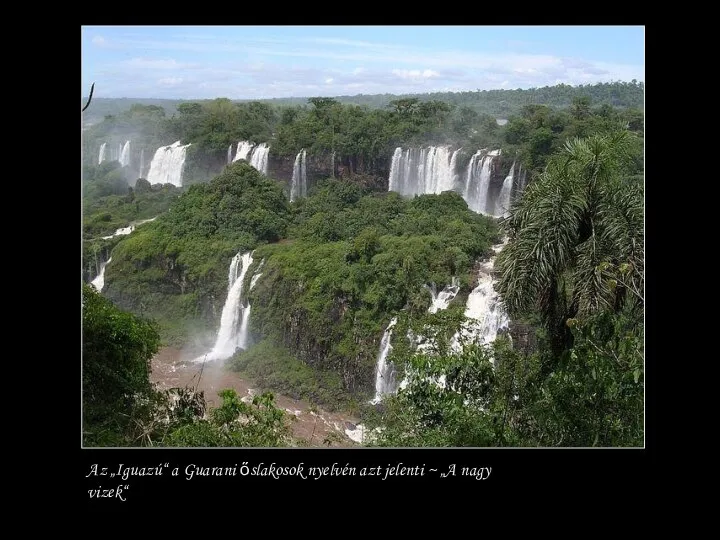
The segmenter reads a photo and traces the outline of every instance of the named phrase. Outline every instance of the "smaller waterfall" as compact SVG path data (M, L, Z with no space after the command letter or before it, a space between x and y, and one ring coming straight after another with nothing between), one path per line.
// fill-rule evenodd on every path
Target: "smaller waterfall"
M442 291L437 295L435 285L433 282L430 286L424 285L430 291L432 298L432 303L428 310L429 313L435 313L438 311L447 309L448 305L455 297L458 293L460 288L458 278L454 277L453 276L451 285L446 285Z
M126 227L116 229L114 234L101 237L105 240L110 239L116 236L127 235L131 234L137 227L145 223L151 222L157 219L157 216L149 219L140 220L132 222Z
M237 161L241 159L248 161L248 156L254 145L246 140L238 142L236 153L233 162Z
M179 187L182 186L182 174L186 156L187 149L190 145L181 145L181 141L177 141L171 145L158 148L152 160L147 178L149 184L162 184L169 183Z
M306 152L303 148L297 155L294 164L291 183L290 198L290 202L294 202L297 198L306 197L307 193L306 161Z
M467 169L465 186L463 197L466 201L470 209L476 212L486 214L492 214L493 206L490 202L489 195L489 186L492 170L491 166L494 158L500 155L500 150L491 151L486 153L486 149L481 149L473 155Z
M244 350L248 349L250 345L249 335L248 331L251 312L251 305L247 297L244 301L245 306L240 308L242 309L240 316L241 317L238 334L238 347ZM252 290L262 274L261 270L265 262L263 258L258 266L250 281L248 292ZM250 264L252 264L252 259L250 259Z
M392 330L398 319L394 317L387 327L381 340L380 350L377 359L375 388L376 392L375 396L371 403L376 404L382 400L383 396L392 393L396 390L396 382L394 366L387 362L387 357L392 349L391 342Z
M223 360L233 355L237 348L244 348L247 337L247 322L249 318L245 312L248 306L243 306L243 285L246 273L253 261L251 251L243 254L238 253L231 261L228 276L228 294L222 311L220 325L215 344L210 352L195 359L197 362L217 360Z
M227 155L227 163L228 165L232 163L233 159L232 158L232 145L233 144L229 145Z
M507 215L510 206L512 190L513 190L514 178L515 162L513 162L510 172L504 181L500 192L495 203L495 208L493 214L496 217L501 217Z
M237 150L233 162L243 159L263 174L267 174L268 166L269 147L265 142L257 145L247 141L240 141L237 146Z
M264 174L267 174L268 166L269 151L269 147L265 143L261 143L256 147L252 151L250 157L250 164L259 171Z
M111 256L107 261L101 264L99 274L91 281L91 285L95 287L98 292L101 292L104 287L104 280L105 282L104 276L106 267L112 260Z
M130 139L121 147L119 158L120 165L124 167L130 165Z
M105 142L101 144L99 151L98 164L101 164L105 159L106 150L107 146L107 142L106 144Z
M468 297L465 312L465 316L468 320L454 337L452 347L456 350L460 350L460 337L467 341L482 344L490 344L495 340L500 330L508 327L510 321L502 305L499 295L494 289L493 273L495 257L493 256L490 260L482 264L478 278L478 284ZM492 247L496 254L504 247L506 240L502 243Z
M406 197L424 194L437 194L454 189L456 180L455 168L460 149L451 152L448 146L432 147L418 148L404 150L400 147L396 148L392 158L388 183L390 191L395 191Z

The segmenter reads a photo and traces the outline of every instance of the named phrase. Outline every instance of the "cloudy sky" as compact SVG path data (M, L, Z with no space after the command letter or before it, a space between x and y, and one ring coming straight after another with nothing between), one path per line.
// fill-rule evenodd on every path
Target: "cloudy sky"
M397 94L471 90L531 88L563 83L573 85L610 81L644 81L644 26L219 26L85 26L81 28L82 95L87 96L91 83L95 83L94 97L113 97L195 99L225 97L233 99L327 96L388 93Z

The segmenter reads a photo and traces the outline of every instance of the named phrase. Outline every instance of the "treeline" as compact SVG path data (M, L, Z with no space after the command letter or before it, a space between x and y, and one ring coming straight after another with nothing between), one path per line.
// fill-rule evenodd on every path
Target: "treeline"
M185 185L206 181L220 172L227 162L228 147L233 154L238 141L247 140L256 143L269 143L273 160L284 160L290 163L302 148L315 160L324 161L331 176L342 168L345 174L361 174L387 179L391 157L396 146L450 145L468 149L469 155L479 148L501 148L510 159L518 158L526 169L536 174L542 170L547 156L558 150L566 139L624 127L638 133L643 132L643 113L641 109L612 106L605 100L596 103L591 96L581 93L572 97L566 108L537 104L518 105L517 115L509 115L508 125L500 126L493 115L478 112L472 106L435 99L401 98L390 100L384 108L375 109L354 104L344 104L336 99L324 97L308 98L304 104L289 106L270 105L262 102L235 103L225 98L201 102L180 103L175 114L167 116L162 108L137 104L116 117L109 117L87 131L84 137L85 163L87 167L96 166L98 149L104 141L116 145L132 138L131 148L137 161L139 152L143 150L147 165L158 147L179 140L184 144L193 143L188 150L183 181Z
M344 96L334 96L335 100L343 104L366 106L372 109L384 109L393 101L399 99L417 98L421 101L442 101L459 107L466 106L472 108L475 112L506 118L511 115L517 114L522 107L529 104L540 104L562 108L570 106L574 98L586 96L599 106L605 104L615 107L644 109L644 83L634 80L628 83L622 81L573 86L563 84L529 89L506 89L393 95L387 94ZM136 98L93 98L93 107L86 112L86 123L97 123L106 116L122 114L132 104L152 105L162 107L169 116L173 115L180 104L188 102L204 103L210 100L183 100ZM303 105L307 103L307 97L263 99L256 100L273 106L282 107ZM242 103L248 100L231 100L235 103ZM88 98L82 98L80 103L85 104Z

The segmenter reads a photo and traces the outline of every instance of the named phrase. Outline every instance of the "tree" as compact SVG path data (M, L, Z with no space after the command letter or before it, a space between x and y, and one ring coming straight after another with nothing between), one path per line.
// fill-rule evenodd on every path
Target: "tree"
M153 392L149 379L150 360L157 351L160 341L156 327L149 321L118 309L89 285L83 283L82 298L83 325L82 330L83 349L82 368L83 392L83 438L86 445L115 445L123 442L125 432L130 424L131 413L137 401L150 397Z
M633 174L631 149L633 135L625 130L613 133L569 141L562 152L551 159L546 169L526 190L524 196L511 207L510 215L501 222L509 237L509 242L499 255L496 264L500 277L497 286L512 316L519 317L537 309L550 334L554 358L572 345L572 336L565 322L570 318L585 317L604 310L619 311L628 301L642 304L642 300L627 294L628 288L607 278L601 263L617 266L623 264L628 273L627 278L638 290L642 290L644 277L643 220L643 192L641 183L628 179Z

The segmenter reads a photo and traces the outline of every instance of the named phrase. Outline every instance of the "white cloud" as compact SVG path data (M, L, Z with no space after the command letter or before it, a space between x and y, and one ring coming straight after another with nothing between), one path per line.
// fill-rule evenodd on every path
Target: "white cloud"
M397 69L393 69L392 72L395 75L403 79L415 81L419 81L431 79L436 79L440 77L440 74L436 71L428 69L422 70L413 70Z
M587 60L583 58L513 52L483 53L466 50L453 50L331 38L293 39L275 36L247 38L239 35L234 38L190 35L181 36L179 32L167 40L128 33L115 35L109 40L100 35L92 36L91 43L98 47L126 50L130 59L83 67L84 75L98 81L98 72L104 80L102 97L159 97L193 99L224 97L235 99L260 99L276 97L300 97L316 95L346 95L382 93L399 94L448 90L469 91L499 88L530 88L562 83L574 85L616 80L644 80L644 66ZM185 61L185 53L226 53L203 55L201 60Z

